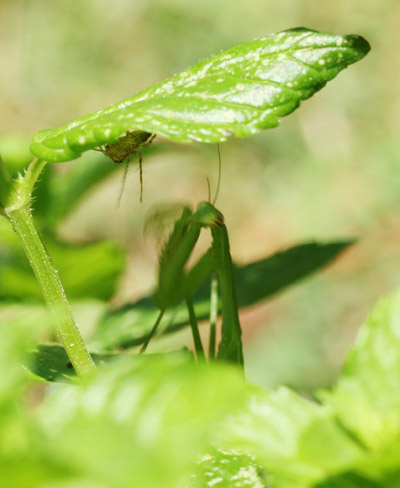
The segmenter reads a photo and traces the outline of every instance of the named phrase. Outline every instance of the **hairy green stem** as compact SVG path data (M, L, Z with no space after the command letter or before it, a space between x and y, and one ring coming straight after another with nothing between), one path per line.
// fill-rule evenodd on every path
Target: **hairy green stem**
M41 160L37 159L39 158L34 158L30 164L28 168L24 177L23 191L30 196L32 193L35 184L41 172L48 162Z
M9 220L18 236L35 274L40 286L45 300L54 320L58 335L75 370L79 377L83 379L92 375L97 369L83 341L68 302L58 274L35 226L30 208L31 194L36 181L46 162L35 158L30 165L24 177L20 174L13 177L9 175L4 163L0 160L0 210Z
M35 227L29 207L26 206L5 212L20 240L40 285L44 298L55 322L58 335L77 374L82 378L92 375L96 369L93 361L84 343L74 319L62 285L57 272L47 252Z

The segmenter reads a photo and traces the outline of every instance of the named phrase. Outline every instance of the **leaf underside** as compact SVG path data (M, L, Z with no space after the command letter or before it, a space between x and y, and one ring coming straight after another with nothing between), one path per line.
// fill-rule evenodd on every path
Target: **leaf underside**
M362 37L354 35L345 36L320 33L304 28L298 28L285 31L226 50L193 66L187 70L159 84L152 86L136 95L104 109L76 120L55 130L42 130L34 135L31 150L38 158L53 162L60 162L77 158L85 151L114 142L127 131L140 130L160 135L181 143L196 141L207 143L221 142L232 136L239 137L248 137L264 129L275 127L279 124L279 118L293 112L299 105L301 100L309 98L343 69L365 56L370 49L368 43Z

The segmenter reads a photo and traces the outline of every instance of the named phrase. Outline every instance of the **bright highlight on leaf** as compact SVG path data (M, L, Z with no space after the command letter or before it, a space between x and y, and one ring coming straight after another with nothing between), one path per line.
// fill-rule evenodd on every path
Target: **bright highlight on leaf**
M345 36L319 33L305 28L296 28L243 44L222 52L195 65L185 71L130 98L99 111L76 120L56 130L41 130L34 136L31 150L38 158L53 162L60 162L77 158L85 151L116 142L119 137L129 130L139 130L163 136L177 142L187 143L193 141L215 143L223 141L230 137L248 137L263 129L275 127L279 124L279 118L293 112L299 105L301 100L309 98L343 69L364 57L370 49L369 44L362 37L354 35Z

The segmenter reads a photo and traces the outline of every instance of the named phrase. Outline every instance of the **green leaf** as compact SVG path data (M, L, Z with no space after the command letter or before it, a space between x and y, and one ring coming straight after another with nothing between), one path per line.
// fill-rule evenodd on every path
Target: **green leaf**
M76 374L63 346L59 344L49 343L39 343L30 354L28 360L27 368L34 378L51 382L55 381L60 382L71 382L71 380L76 378ZM119 354L110 354L106 355L92 354L92 358L99 367L106 362L116 358Z
M4 404L13 403L20 393L20 386L26 382L26 377L20 363L26 360L26 352L29 342L29 335L33 330L32 324L29 326L26 320L27 312L21 316L11 315L8 319L1 309L0 346L0 441L2 434L2 424L4 420Z
M110 299L116 291L117 281L125 267L126 260L125 253L119 244L111 241L104 241L83 245L73 245L55 241L48 245L50 254L53 258L63 284L68 293L69 298L95 298L105 300Z
M341 475L330 478L322 482L317 484L314 488L387 488L389 487L385 484L378 483L367 479L357 474L353 473L347 473L342 475Z
M303 278L332 262L336 257L350 246L354 244L355 240L347 240L328 243L316 242L301 244L275 254L265 259L236 268L235 276L238 298L239 307L245 307L250 306L264 299L277 293Z
M88 298L94 298L108 300L115 292L118 279L125 265L125 255L120 246L110 241L81 245L66 244L47 237L46 244L55 264L59 271L62 282L69 298L75 299ZM42 293L26 257L13 250L8 253L0 254L0 297L3 299L23 300L29 299L42 300Z
M247 409L238 415L229 418L221 435L220 444L224 447L240 448L253 454L264 468L271 486L275 488L308 488L330 476L349 470L359 461L363 454L363 448L340 426L331 409L314 403L285 388L281 388L275 392L260 392L249 399Z
M1 486L10 486L21 488L27 488L39 486L36 482L36 471L40 471L40 465L36 466L37 470L31 461L37 455L27 449L28 439L32 432L30 424L32 411L30 404L30 413L24 415L22 405L26 408L29 402L28 398L29 392L27 391L28 381L27 376L21 364L26 362L26 352L31 341L29 335L32 335L35 329L23 317L13 316L6 319L3 309L1 310L0 343L0 472ZM39 322L36 326L36 332L42 328Z
M73 479L87 479L100 486L154 488L168 488L188 485L179 483L193 472L195 461L200 454L206 451L218 425L225 415L236 412L241 406L250 388L236 370L223 367L195 365L185 357L168 355L164 357L150 358L144 356L116 361L101 369L100 376L85 387L61 384L56 385L37 414L44 452L48 453L49 461L59 465ZM34 443L30 448L35 451Z
M11 174L15 171L23 172L21 171L26 168L32 159L32 154L29 149L30 139L27 135L17 132L7 132L0 135L0 156L6 165Z
M355 347L350 353L345 364L344 370L332 392L321 392L319 396L331 405L344 425L370 450L371 456L365 459L363 467L366 473L381 476L383 472L389 472L400 467L400 291L381 301L372 313L361 330Z
M187 70L134 96L109 107L76 120L56 130L43 130L34 135L31 151L41 159L54 162L66 161L79 157L82 152L104 145L114 143L125 131L138 130L161 135L177 142L198 141L208 143L220 142L231 136L248 137L263 129L275 127L279 124L279 118L292 112L299 106L300 101L310 97L343 69L364 57L371 48L362 37L319 33L305 28L295 28L237 46L198 63Z
M299 245L256 262L235 268L235 281L239 308L248 307L277 293L320 268L326 265L352 244L352 240L329 243L311 243ZM111 311L103 317L96 332L89 342L94 349L99 351L119 346L128 347L140 344L145 340L155 322L158 315L158 309L149 296L115 311ZM174 309L168 309L158 330L166 332L172 332L185 326L189 321L186 305L182 305ZM197 319L204 319L208 317L209 311L210 283L208 281L195 296L194 302Z
M63 346L55 343L40 343L35 346L28 356L26 363L26 369L33 378L39 380L44 380L50 382L60 382L69 383L77 378L76 374ZM98 367L121 357L120 353L101 354L91 353L92 358ZM179 355L182 359L186 353L188 360L193 358L192 354L186 349L171 351L162 355ZM130 355L131 361L142 361L141 355ZM152 360L156 355L147 354L146 357ZM125 353L123 356L127 356Z
M188 488L208 488L213 485L219 488L267 488L262 468L252 455L238 451L228 451L214 448L201 457L198 463L198 468L192 477Z

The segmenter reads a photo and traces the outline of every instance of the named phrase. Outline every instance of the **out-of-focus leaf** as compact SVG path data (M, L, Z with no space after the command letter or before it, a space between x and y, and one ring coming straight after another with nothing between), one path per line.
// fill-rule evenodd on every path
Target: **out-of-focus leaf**
M218 425L225 416L238 410L251 387L246 384L238 371L225 367L210 367L193 364L184 357L170 355L156 358L143 357L116 361L101 369L99 377L85 387L61 384L56 385L38 414L43 438L43 449L48 452L49 458L65 470L69 469L71 478L87 478L94 482L98 481L100 486L154 488L168 488L180 486L179 482L193 472L195 461L200 454L206 451Z
M7 133L3 133L0 137L0 156L7 167L10 173L16 171L21 172L29 164L33 157L33 156L29 149L30 143L31 142L29 136L18 132L11 132Z
M69 382L77 377L63 346L59 344L47 343L41 343L36 346L29 356L29 363L28 367L29 372L33 374L33 377L51 382L55 381L60 382ZM105 362L118 356L118 354L114 354L102 355L92 354L93 359L97 365L101 365Z
M214 486L221 488L267 488L267 486L262 468L251 455L238 451L229 451L218 449L213 449L201 457L198 463L198 470L191 478L189 488L207 488Z
M0 308L0 327L7 329L12 329L15 325L28 331L41 331L47 333L51 328L52 322L48 311L45 305L36 303L32 304L20 303L3 303Z
M29 381L22 366L27 360L27 353L31 340L30 336L35 328L25 320L26 311L19 316L10 317L6 318L3 310L1 310L0 329L0 457L0 486L11 486L29 488L35 485L41 465L36 463L31 459L37 455L29 450L28 445L31 432L30 423L30 416L25 414L21 406ZM35 324L36 330L40 330L40 324Z
M235 268L235 282L239 307L243 308L254 304L273 295L326 265L352 244L352 240L332 243L311 243L299 245L256 262ZM94 349L99 351L119 346L128 347L140 344L145 340L155 322L158 315L158 309L151 299L147 297L137 302L106 314L100 322L98 330L90 340L90 344ZM168 310L161 323L159 331L172 332L181 328L188 324L188 314L185 306L181 305L172 310ZM194 297L195 312L198 319L208 318L209 310L210 285L208 281Z
M159 314L159 309L151 298L144 298L130 305L125 306L118 310L112 311L107 313L100 319L98 327L93 336L88 340L88 344L91 349L95 351L109 350L115 347L131 347L143 343L147 337L155 323ZM179 315L182 319L179 322L179 326L175 326L175 311L168 310L164 315L158 330L162 332L169 323L176 329L182 327L188 323L188 315L185 306L178 306Z
M20 392L20 388L24 383L25 377L24 372L21 366L22 362L25 361L27 355L26 351L29 343L29 332L33 331L32 323L30 327L25 321L25 313L21 316L9 317L9 321L1 320L0 325L0 425L4 420L1 414L7 414L1 410L5 404L16 399ZM0 439L1 437L1 427L0 429ZM2 315L1 319L6 318Z
M84 245L67 245L64 243L54 242L49 245L49 251L54 260L56 267L59 271L60 277L65 288L70 298L96 298L104 300L108 300L115 293L118 279L124 269L126 260L124 252L119 245L111 241L103 241L101 242Z
M305 28L295 28L237 46L198 63L187 70L130 98L104 109L76 120L56 130L43 130L34 135L31 151L41 159L54 162L59 162L77 158L84 151L115 142L125 131L138 130L161 135L178 142L198 141L208 143L220 142L231 136L248 137L263 129L275 127L279 124L279 118L292 112L299 106L300 101L310 97L343 69L364 57L371 48L362 37L319 33Z
M351 469L362 457L363 449L339 424L331 409L306 400L286 388L281 388L274 393L261 392L251 398L246 411L229 419L226 424L225 439L222 434L223 446L240 447L253 454L266 470L268 482L275 488L308 488L327 478Z
M378 476L396 469L400 466L400 291L381 301L367 320L360 332L356 345L349 355L342 374L332 392L321 392L320 397L334 408L342 423L366 446L371 450L371 456L366 459L362 469L367 473Z
M92 298L107 300L113 295L116 289L117 281L125 265L125 255L120 246L110 241L84 245L74 245L58 242L50 238L46 238L46 245L58 270L68 297L73 299ZM0 297L4 299L25 300L34 299L42 300L42 294L39 286L28 262L23 255L11 253L0 255Z
M20 245L18 237L13 230L12 226L6 217L0 215L0 243L1 247L6 249L18 247Z
M261 300L278 292L330 263L334 259L341 253L354 243L354 241L349 240L329 243L319 243L315 242L298 245L256 262L236 268L235 276L238 298L239 307L246 307L254 304Z
M346 473L346 474L333 477L322 482L317 484L314 488L388 488L387 484L383 484L373 481L369 480L357 474L353 473Z
M77 378L69 359L63 346L55 343L40 343L31 351L28 357L27 370L32 377L39 380L43 380L51 382L64 382L69 383ZM92 358L98 367L106 363L128 355L116 353L102 354L91 353ZM165 355L178 354L182 357L187 353L188 359L193 358L192 354L187 349L182 349L178 351L170 351ZM134 362L135 360L142 361L141 356L137 355L135 356L131 355L129 356ZM153 359L155 355L147 354L146 358Z

